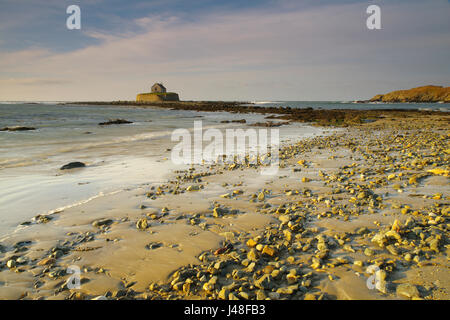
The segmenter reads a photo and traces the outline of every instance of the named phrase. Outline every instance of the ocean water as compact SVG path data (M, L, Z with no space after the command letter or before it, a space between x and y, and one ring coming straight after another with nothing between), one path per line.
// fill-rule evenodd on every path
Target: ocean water
M244 124L222 124L222 120L246 119L247 123L264 122L264 115L254 114L233 114L222 112L202 112L121 106L106 106L61 105L56 102L36 103L0 103L0 127L27 126L38 128L33 131L9 132L0 132L0 236L14 231L21 223L30 219L38 214L44 214L83 204L95 198L121 191L164 182L175 170L186 169L187 165L173 164L169 150L178 143L170 140L174 129L185 128L192 131L195 121L202 120L202 128L217 128L222 130L230 128L251 128ZM396 107L448 111L447 105L436 104L375 105L334 102L258 102L265 106L280 106L324 108L389 108ZM322 129L299 123L279 127L280 139L281 143L321 134ZM58 169L71 161L80 161L86 163L86 168L62 171ZM129 120L133 124L103 126L99 126L98 123L117 118Z

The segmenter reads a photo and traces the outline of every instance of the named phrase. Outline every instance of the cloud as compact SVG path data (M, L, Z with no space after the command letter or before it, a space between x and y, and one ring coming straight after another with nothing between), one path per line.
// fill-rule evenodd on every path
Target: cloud
M2 85L25 86L48 86L61 85L70 84L70 81L62 79L52 79L32 78L11 78L7 79L0 79L0 84Z
M99 40L98 44L60 54L47 49L32 48L16 52L0 53L0 77L3 81L0 90L0 100L28 99L45 100L93 100L134 99L136 93L148 90L152 82L164 81L170 90L179 91L183 99L245 99L304 100L349 99L369 96L389 89L406 87L429 82L449 81L449 67L443 66L450 48L448 41L450 8L447 1L433 1L433 4L398 2L382 5L383 31L370 31L365 28L366 4L354 3L305 8L286 4L274 12L267 9L249 9L241 12L217 11L188 21L175 15L152 15L131 20L117 33L82 27L83 34ZM36 81L31 86L4 80L21 78L38 79L64 79L68 85L62 86L59 80L55 84ZM74 33L67 32L68 38Z

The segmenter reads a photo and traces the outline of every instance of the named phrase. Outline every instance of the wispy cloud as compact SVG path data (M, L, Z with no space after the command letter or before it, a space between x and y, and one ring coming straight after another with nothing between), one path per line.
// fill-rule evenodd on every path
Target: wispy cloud
M63 85L70 84L70 81L69 81L65 79L53 79L31 78L10 78L8 79L0 79L0 84L3 85L24 86L46 86Z

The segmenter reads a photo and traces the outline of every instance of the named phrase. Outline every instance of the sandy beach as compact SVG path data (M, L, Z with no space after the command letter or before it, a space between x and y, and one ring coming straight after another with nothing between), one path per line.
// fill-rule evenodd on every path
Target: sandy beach
M285 144L280 151L280 169L276 176L262 176L257 165L248 167L241 164L196 165L175 173L167 181L93 199L85 204L32 219L0 241L0 299L228 299L232 300L265 299L450 299L449 247L449 139L449 114L416 114L408 116L394 116L338 128L326 127L323 135ZM70 287L71 275L67 270L80 270L80 286L76 290Z
M331 318L354 311L348 304L368 305L362 312L402 318L429 303L428 312L450 299L450 0L418 1L297 0L221 1L201 0L33 1L0 0L0 303L13 303L10 314L37 313L36 304L67 304L66 310L93 316L84 304L117 314L114 308L149 315L161 314L166 318L278 319L305 315L309 306L313 314L331 313Z

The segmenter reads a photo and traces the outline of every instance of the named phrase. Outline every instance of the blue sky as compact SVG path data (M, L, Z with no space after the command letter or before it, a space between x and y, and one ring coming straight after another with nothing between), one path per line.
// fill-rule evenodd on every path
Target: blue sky
M129 1L105 0L65 1L57 0L0 0L0 100L132 100L138 92L147 91L153 82L163 81L170 90L179 92L182 99L267 100L347 100L369 98L377 93L429 84L449 86L450 74L449 54L450 50L450 4L448 0L404 1L249 0L244 1L182 0ZM367 30L366 25L366 8L371 4L380 5L382 14L382 30ZM66 7L73 4L81 6L82 30L66 30Z

